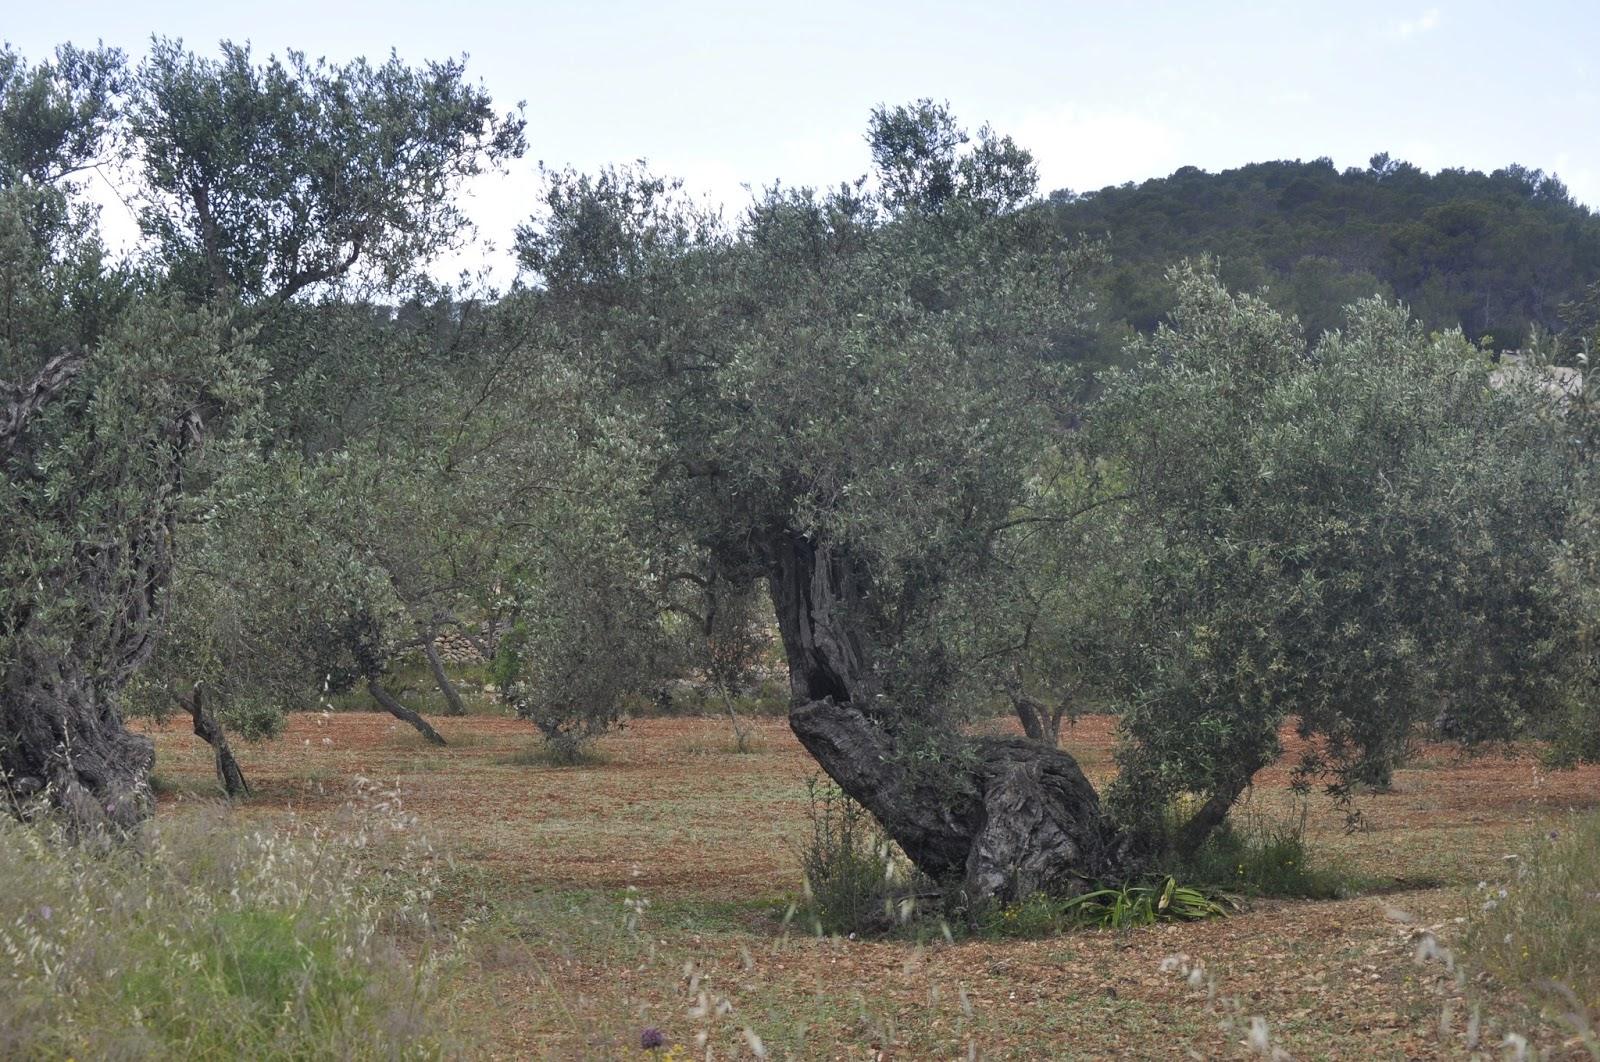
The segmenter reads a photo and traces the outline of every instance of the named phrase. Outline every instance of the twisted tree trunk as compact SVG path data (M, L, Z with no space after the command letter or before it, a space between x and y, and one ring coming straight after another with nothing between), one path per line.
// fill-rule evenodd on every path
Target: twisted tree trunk
M36 577L38 583L0 615L0 785L11 811L27 814L42 804L58 809L74 828L129 827L151 814L154 804L149 784L155 753L151 740L127 730L119 711L120 692L149 658L164 624L165 590L171 576L174 523L188 451L202 436L198 414L187 408L164 424L162 444L154 450L148 491L112 525L95 529L102 537L92 538L69 522L77 518L70 499L45 502L47 517L59 519L76 538L70 551ZM68 394L89 359L71 352L52 358L28 383L0 383L0 469L21 481L31 475L30 423L46 406ZM70 601L66 619L50 614L49 605Z
M112 698L91 677L81 659L69 653L42 651L24 640L17 657L8 664L0 692L0 785L10 791L12 810L25 813L42 804L58 808L76 829L105 825L129 828L150 814L154 803L148 781L155 760L152 741L127 730Z
M784 533L773 547L769 580L790 669L792 703L790 722L795 735L842 790L865 806L918 867L941 881L960 880L971 899L1015 899L1040 891L1071 896L1094 882L1126 876L1132 860L1130 844L1108 822L1095 791L1071 755L1029 740L949 738L947 761L934 765L916 764L899 745L896 713L880 695L870 664L870 644L865 625L870 586L846 555L802 536Z
M240 768L231 751L225 732L220 723L204 704L202 687L197 686L184 701L184 706L191 713L194 734L209 744L213 750L218 779L228 797L239 797L248 795L250 791Z

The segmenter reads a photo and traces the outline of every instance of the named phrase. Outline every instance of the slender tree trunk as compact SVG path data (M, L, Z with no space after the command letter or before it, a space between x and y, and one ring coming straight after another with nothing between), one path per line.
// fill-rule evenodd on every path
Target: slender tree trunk
M402 704L374 678L369 680L367 688L369 692L378 703L391 714L415 727L430 743L444 747L447 743L422 716Z
M800 535L784 534L772 546L771 590L790 667L792 705L789 723L801 742L843 791L866 806L916 865L939 880L959 880L973 899L1016 899L1038 891L1071 895L1098 881L1120 877L1128 871L1131 847L1109 824L1095 791L1071 755L1036 742L1010 739L966 740L951 734L947 761L928 767L899 754L896 712L878 697L863 622L867 586L847 557Z
M1230 781L1220 785L1187 822L1183 824L1172 838L1172 849L1186 859L1194 856L1216 829L1225 822L1230 811L1249 785L1255 773L1264 764L1256 763L1246 765L1232 775Z
M1027 737L1031 740L1040 742L1051 747L1059 747L1061 723L1067 712L1068 702L1063 701L1050 709L1025 694L1014 692L1010 695L1016 713Z
M446 672L434 641L434 637L431 633L423 640L423 650L433 676L440 691L444 696L448 706L447 714L453 716L463 716L467 714L466 709L457 691Z
M738 752L749 752L749 738L748 731L742 726L726 686L718 684L718 690L723 700L734 731Z
M250 790L229 745L224 729L211 711L204 704L202 687L196 686L183 703L192 716L194 734L209 744L213 750L217 776L227 795L234 798L248 795Z
M1011 697L1015 712L1023 728L1026 737L1031 740L1052 745L1056 744L1053 735L1048 735L1045 724L1045 715L1043 707L1037 702L1023 694L1013 693Z

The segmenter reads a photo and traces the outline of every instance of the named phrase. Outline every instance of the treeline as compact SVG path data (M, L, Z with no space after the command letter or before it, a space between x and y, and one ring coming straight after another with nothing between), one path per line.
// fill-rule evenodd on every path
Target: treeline
M1431 175L1415 166L1380 153L1364 168L1337 169L1329 159L1260 162L1214 174L1187 166L1166 177L1079 194L1059 190L1050 197L1062 231L1103 237L1111 259L1104 272L1101 314L1114 331L1148 332L1172 308L1176 295L1163 276L1173 262L1208 254L1219 259L1222 279L1233 289L1264 289L1275 308L1298 315L1311 339L1341 324L1341 308L1356 298L1379 294L1406 302L1413 316L1434 330L1460 326L1469 337L1497 349L1521 348L1533 327L1556 333L1577 324L1576 304L1600 276L1600 217L1575 201L1556 176L1514 165L1490 173L1450 168ZM1116 349L1103 337L1096 341L1102 353Z

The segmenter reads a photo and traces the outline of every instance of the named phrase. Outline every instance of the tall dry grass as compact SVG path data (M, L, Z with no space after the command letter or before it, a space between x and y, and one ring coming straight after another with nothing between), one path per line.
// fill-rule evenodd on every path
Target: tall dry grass
M266 830L245 825L224 807L188 807L164 816L131 838L70 838L46 824L25 825L0 814L0 1058L218 1058L293 1059L432 1058L456 1050L441 1014L442 977L449 960L413 943L413 958L402 955L394 934L402 925L424 925L433 887L427 847L404 840L411 823L392 797L366 787L336 830ZM361 872L365 853L377 849L401 871L376 880Z

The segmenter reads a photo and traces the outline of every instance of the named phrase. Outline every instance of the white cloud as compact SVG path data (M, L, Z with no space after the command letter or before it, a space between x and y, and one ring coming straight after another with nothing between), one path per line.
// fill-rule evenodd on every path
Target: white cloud
M1069 106L1026 114L1017 121L995 124L1036 155L1043 191L1067 188L1082 192L1168 173L1184 163L1185 141L1179 129L1151 116L1124 109L1098 109Z
M1395 24L1392 31L1394 36L1403 41L1430 32L1440 26L1442 19L1441 10L1436 7L1429 9L1416 18L1403 20Z
M1594 167L1587 167L1577 164L1569 153L1562 152L1557 154L1553 171L1567 187L1573 198L1593 210L1600 211L1600 174Z

